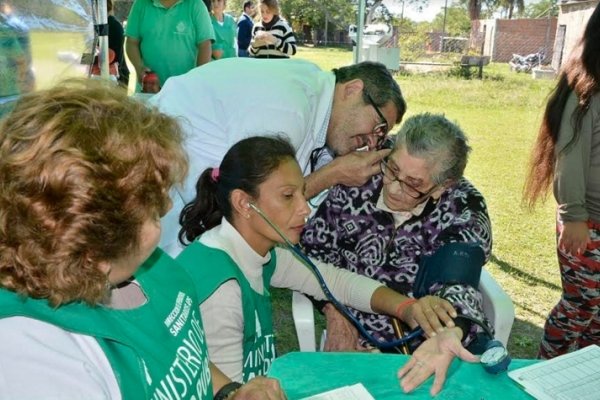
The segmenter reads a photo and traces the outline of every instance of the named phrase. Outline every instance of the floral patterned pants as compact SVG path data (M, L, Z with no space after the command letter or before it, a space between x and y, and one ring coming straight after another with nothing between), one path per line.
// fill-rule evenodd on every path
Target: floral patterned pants
M600 344L600 223L587 222L591 241L583 255L575 256L564 253L561 249L557 249L563 291L560 301L552 310L545 324L543 336L538 356L545 359L551 358L594 344ZM557 222L557 235L562 229L562 225Z

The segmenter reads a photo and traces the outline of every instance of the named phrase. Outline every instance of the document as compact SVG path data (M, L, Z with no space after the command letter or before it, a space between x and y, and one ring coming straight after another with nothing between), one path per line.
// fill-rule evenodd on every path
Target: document
M520 385L530 394L538 400L596 400L600 398L600 346L592 345L580 350L509 372L508 375Z
M300 400L375 400L374 398L366 389L361 383L358 383L350 386L346 386L309 397Z

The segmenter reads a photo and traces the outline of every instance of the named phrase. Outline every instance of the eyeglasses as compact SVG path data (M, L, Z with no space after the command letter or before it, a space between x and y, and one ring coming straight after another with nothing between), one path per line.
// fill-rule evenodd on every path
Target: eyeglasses
M381 122L376 125L372 130L372 133L378 137L377 142L377 147L379 147L383 142L388 132L388 127L389 129L388 123L383 114L379 108L375 103L370 95L366 91L365 94L370 104L372 105L379 117Z
M422 199L429 195L436 189L437 185L432 186L430 189L424 192L418 190L413 186L400 179L390 166L388 163L388 157L385 157L380 163L381 172L382 172L385 178L392 182L397 181L400 186L402 191L412 198L416 200Z

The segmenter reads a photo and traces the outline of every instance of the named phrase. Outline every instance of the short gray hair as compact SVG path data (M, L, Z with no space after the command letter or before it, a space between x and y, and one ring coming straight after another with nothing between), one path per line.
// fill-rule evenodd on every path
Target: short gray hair
M434 183L438 185L442 184L449 180L456 181L462 177L468 160L468 155L471 150L466 136L459 126L448 120L445 116L438 114L423 113L408 118L397 133L395 140L394 150L405 148L409 154L425 159L430 162L435 164L435 173L431 178Z

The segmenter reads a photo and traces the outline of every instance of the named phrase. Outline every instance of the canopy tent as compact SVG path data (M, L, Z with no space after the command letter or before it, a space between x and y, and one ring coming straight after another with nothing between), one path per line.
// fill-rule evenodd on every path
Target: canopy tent
M0 0L0 39L2 46L0 53L0 117L11 108L13 103L23 94L35 89L46 88L65 78L75 76L83 76L89 73L93 57L89 57L95 50L94 20L107 22L106 0L50 0L43 1L35 0ZM102 58L107 59L105 49ZM101 4L91 4L101 1Z

